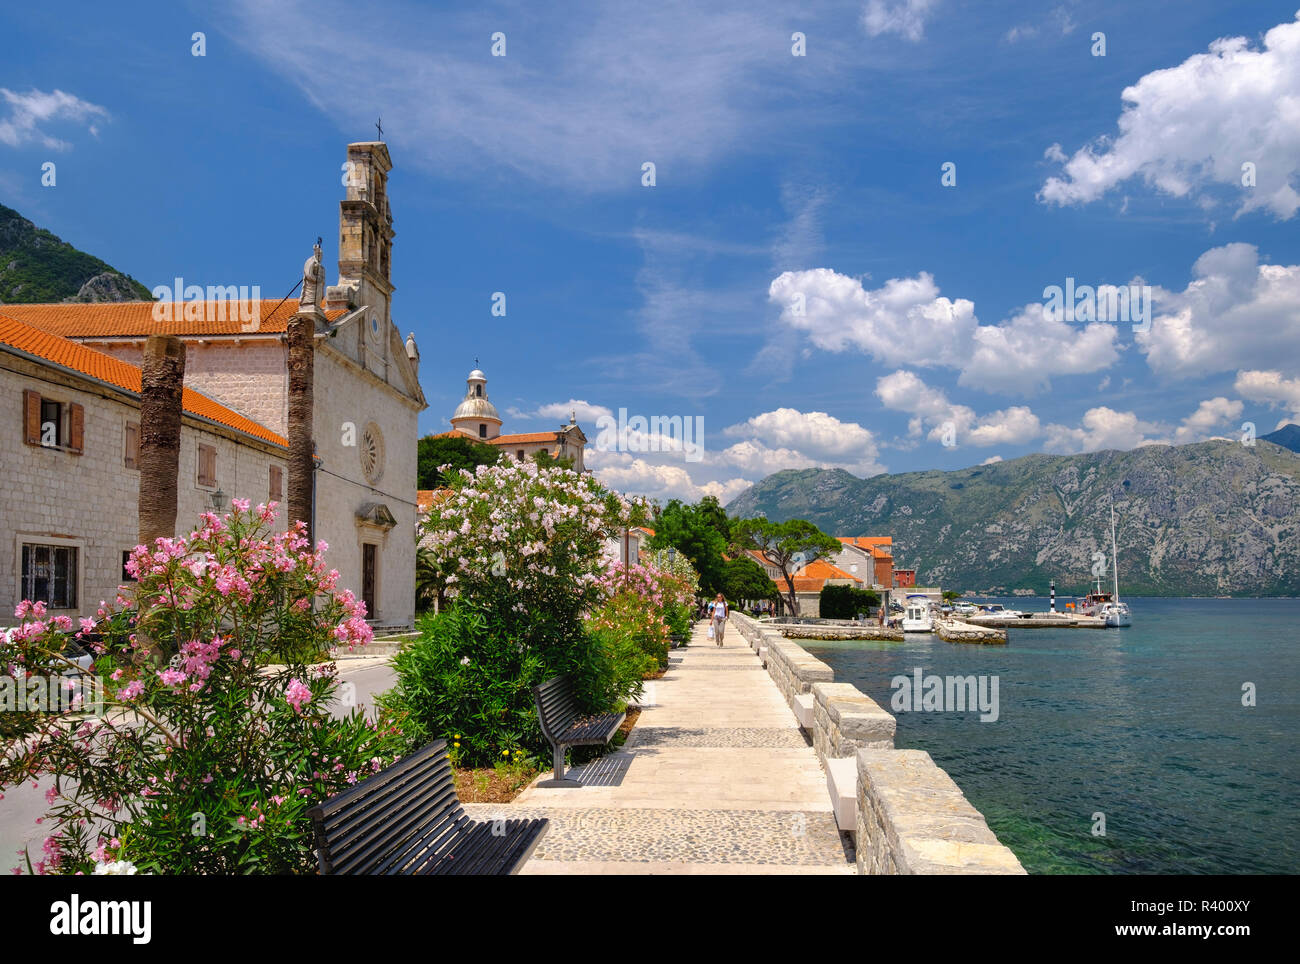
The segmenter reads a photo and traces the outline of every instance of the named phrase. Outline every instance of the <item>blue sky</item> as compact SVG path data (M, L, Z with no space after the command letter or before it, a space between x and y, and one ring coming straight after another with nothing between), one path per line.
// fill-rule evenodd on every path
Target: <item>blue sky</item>
M393 160L395 322L422 345L423 431L443 430L477 356L508 432L557 426L572 407L596 449L601 414L704 417L702 458L656 436L625 432L588 458L606 480L630 493L729 499L767 473L792 466L841 466L855 473L955 468L1036 451L1070 452L1238 435L1249 420L1264 434L1300 411L1300 3L985 3L934 0L750 3L571 4L548 14L529 4L299 3L25 5L4 10L7 59L0 73L0 201L145 283L259 284L267 298L288 292L319 233L332 280L345 143L373 138L380 115ZM1151 326L1043 317L1045 287L1145 284L1152 288ZM41 186L43 162L56 162L56 186ZM490 313L496 291L506 293L506 317ZM194 31L206 34L205 57L192 56ZM505 57L492 57L492 34L505 34ZM943 164L955 164L955 186L941 184ZM643 163L655 164L655 186L643 186Z

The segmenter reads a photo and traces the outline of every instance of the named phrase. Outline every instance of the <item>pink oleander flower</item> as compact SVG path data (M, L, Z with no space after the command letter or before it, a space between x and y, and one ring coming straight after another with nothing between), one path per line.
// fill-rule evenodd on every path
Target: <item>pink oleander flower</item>
M121 692L121 697L129 702L139 698L144 693L144 685L140 680L135 680L128 684Z
M295 713L301 713L303 705L311 701L312 695L310 688L299 679L295 677L290 682L285 692L285 697L288 703L293 706Z

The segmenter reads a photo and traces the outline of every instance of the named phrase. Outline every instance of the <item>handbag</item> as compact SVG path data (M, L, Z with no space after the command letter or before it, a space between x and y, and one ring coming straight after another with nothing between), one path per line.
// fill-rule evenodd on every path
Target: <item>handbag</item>
M711 623L709 627L708 626L707 638L711 640L715 639L715 628Z

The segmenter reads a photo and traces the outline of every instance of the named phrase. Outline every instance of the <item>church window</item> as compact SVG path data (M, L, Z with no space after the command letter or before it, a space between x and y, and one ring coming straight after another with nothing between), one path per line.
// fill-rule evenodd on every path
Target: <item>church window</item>
M385 452L384 442L382 433L378 425L372 421L365 426L358 448L362 469L367 481L372 485L378 482L383 473Z
M22 598L34 601L43 601L50 609L73 609L77 607L77 576L78 550L75 546L23 544L21 551Z
M487 428L486 424L480 423L478 427L479 432L478 433L480 438L486 438L487 434Z
M475 385L476 397L482 397L482 385Z

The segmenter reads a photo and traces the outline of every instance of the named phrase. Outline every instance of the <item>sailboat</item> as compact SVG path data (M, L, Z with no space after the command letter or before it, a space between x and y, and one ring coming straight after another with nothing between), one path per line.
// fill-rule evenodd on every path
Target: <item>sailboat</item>
M1079 610L1081 614L1103 618L1105 626L1113 629L1132 626L1132 616L1129 606L1120 600L1118 585L1117 550L1114 510L1113 500L1111 510L1113 593L1102 592L1100 584L1100 573L1097 577L1097 590L1086 597Z

